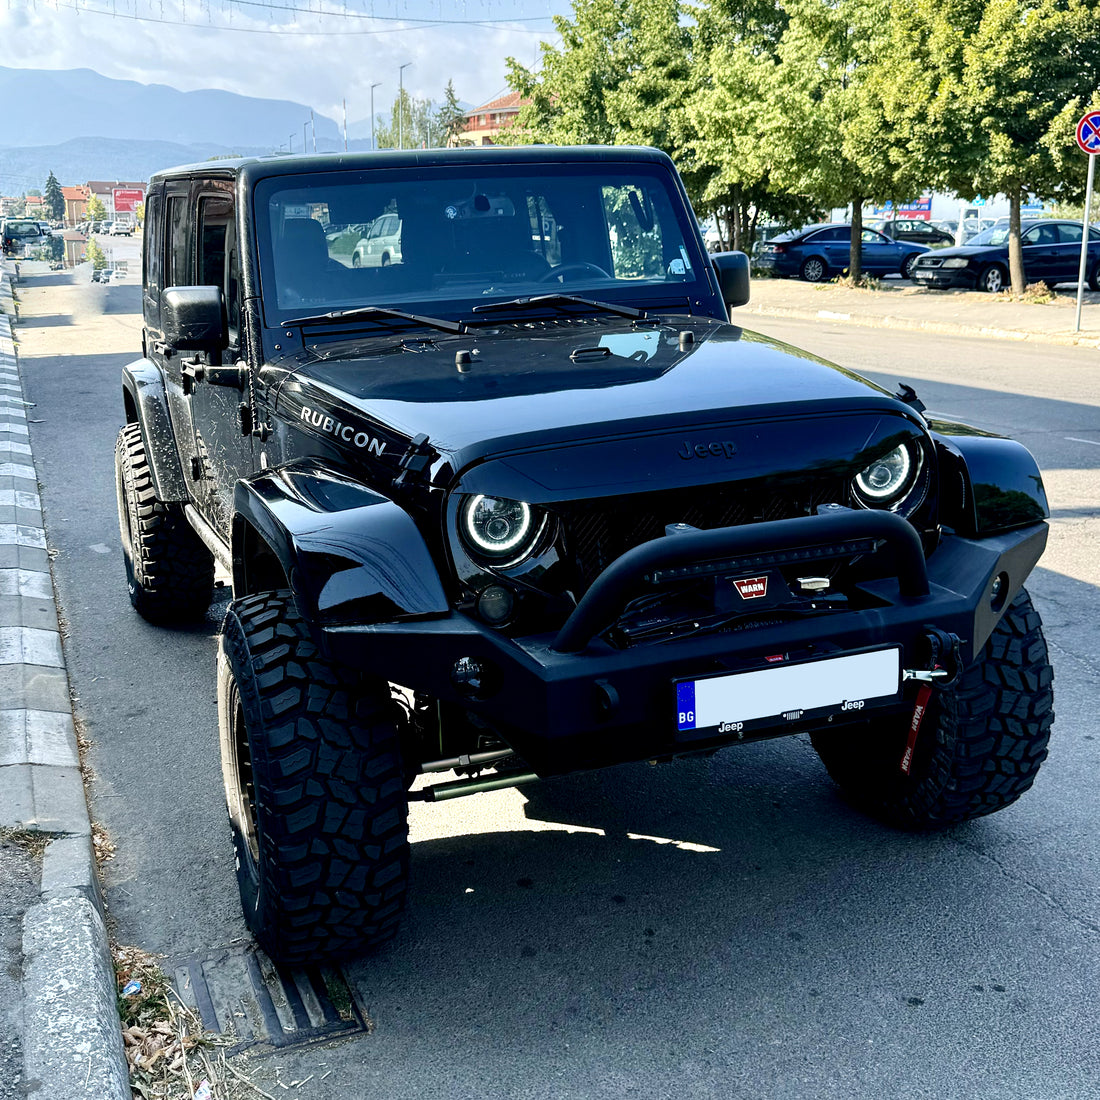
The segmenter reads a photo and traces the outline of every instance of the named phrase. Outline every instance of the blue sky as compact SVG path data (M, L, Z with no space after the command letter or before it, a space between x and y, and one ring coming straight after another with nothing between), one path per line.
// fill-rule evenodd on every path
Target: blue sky
M264 98L290 99L308 105L340 122L342 98L346 98L349 123L370 117L370 84L382 82L375 90L375 113L386 113L399 88L398 66L411 62L403 71L404 86L414 95L439 100L450 77L461 100L477 105L507 91L505 57L513 56L530 66L536 64L540 40L556 41L551 15L571 13L570 0L10 0L0 8L0 40L9 44L3 62L6 66L45 69L91 68L109 77L170 85L185 91L212 87Z

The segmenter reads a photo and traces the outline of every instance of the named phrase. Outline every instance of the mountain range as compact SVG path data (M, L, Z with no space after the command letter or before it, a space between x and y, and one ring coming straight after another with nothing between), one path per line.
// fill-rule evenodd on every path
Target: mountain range
M33 109L5 112L0 120L0 194L19 195L33 188L42 189L51 170L62 185L76 185L92 179L146 180L156 169L223 156L266 154L292 143L301 152L304 124L310 120L310 107L290 101L255 98L217 90L183 92L168 86L107 78L89 69L51 70L0 68L0 103L33 105ZM317 151L343 149L343 135L335 120L315 113ZM369 149L370 120L349 125L349 134L363 134L365 139L349 141L349 148Z

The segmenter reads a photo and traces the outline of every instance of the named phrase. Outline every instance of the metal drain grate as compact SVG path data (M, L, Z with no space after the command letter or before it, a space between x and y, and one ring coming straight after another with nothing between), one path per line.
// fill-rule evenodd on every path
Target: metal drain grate
M286 1048L370 1030L365 1014L360 1011L342 974L333 968L321 968L281 971L255 945L240 945L175 960L167 968L180 999L198 1014L206 1029L238 1039L231 1053L255 1047Z

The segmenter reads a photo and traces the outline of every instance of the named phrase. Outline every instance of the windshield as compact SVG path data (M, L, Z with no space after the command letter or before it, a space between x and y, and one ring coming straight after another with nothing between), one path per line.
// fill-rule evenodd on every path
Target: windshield
M692 227L681 223L686 207L669 189L668 174L649 165L562 164L431 167L422 170L388 169L274 177L259 182L255 193L263 295L269 324L307 314L366 306L396 306L439 314L468 314L472 304L559 292L636 303L676 300L707 292Z
M8 224L4 231L6 236L13 238L23 238L36 237L41 235L41 230L36 222L13 222Z

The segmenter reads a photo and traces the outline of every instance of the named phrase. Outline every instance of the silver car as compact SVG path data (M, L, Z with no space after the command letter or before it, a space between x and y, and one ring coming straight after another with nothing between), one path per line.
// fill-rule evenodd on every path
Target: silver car
M353 267L383 267L402 262L401 247L401 221L397 214L383 214L372 222L367 232L358 242L353 252L351 261Z

